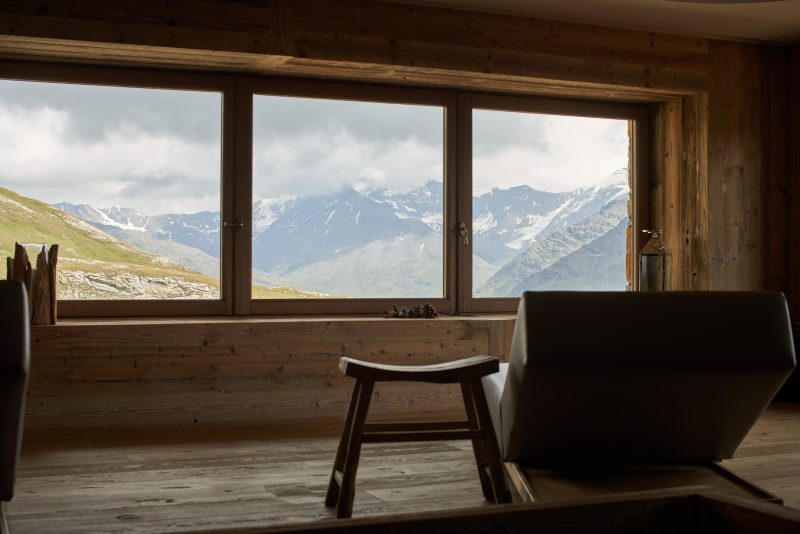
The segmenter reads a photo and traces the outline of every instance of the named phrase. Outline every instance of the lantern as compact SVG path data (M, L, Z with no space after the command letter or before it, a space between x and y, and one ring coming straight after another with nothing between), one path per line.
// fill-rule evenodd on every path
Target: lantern
M650 234L650 238L641 250L639 260L639 278L640 282L639 287L639 291L666 291L670 289L670 258L666 250L662 239L664 230L643 230L643 232Z

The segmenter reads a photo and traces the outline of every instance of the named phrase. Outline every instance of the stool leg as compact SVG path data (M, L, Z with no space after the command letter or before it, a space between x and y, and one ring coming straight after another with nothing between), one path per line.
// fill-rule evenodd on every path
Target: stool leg
M487 472L488 467L486 457L486 452L483 446L483 439L477 437L472 439L472 444L483 494L486 500L495 501L495 496L489 476ZM480 430L473 397L470 384L466 382L461 382L461 387L463 399L470 430Z
M496 503L508 503L512 501L511 495L505 480L502 466L501 457L490 414L481 381L478 379L470 381L469 387L471 391L479 424L484 437L483 443Z
M352 430L353 418L362 384L362 380L357 380L354 385L348 410L336 455L325 501L325 505L329 507L336 506L339 498L340 489L340 485L336 478L337 470L341 473L343 469L350 437Z
M352 427L349 438L346 455L342 472L342 479L337 506L337 518L351 518L355 491L355 479L359 461L362 442L363 430L375 382L358 379L362 382L359 393L356 408L354 412Z

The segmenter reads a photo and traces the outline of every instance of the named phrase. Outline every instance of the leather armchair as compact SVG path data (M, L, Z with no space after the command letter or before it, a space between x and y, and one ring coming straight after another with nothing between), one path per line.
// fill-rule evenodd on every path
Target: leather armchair
M500 373L483 378L504 460L547 463L694 463L729 458L796 365L788 311L783 294L762 292L660 292L656 293L568 292L526 292L521 299L508 364L502 365Z
M11 500L14 494L15 475L20 453L27 386L30 367L30 341L28 303L28 298L23 284L16 280L1 280L0 285L0 526L5 527L2 516L2 502Z

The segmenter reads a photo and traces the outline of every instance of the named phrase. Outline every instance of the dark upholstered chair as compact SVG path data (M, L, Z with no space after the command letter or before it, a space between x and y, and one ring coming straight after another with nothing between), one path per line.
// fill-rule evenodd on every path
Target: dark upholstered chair
M509 361L498 373L482 379L505 461L530 463L632 463L664 464L707 462L730 457L796 365L787 305L782 294L761 292L661 292L655 293L571 292L526 292L521 299Z
M777 402L783 402L800 403L800 369L796 368L776 396L774 400ZM794 341L795 352L796 356L800 350L800 322L792 321L792 329Z
M30 364L30 355L28 299L23 283L15 280L1 280L0 285L0 528L4 532L8 531L2 508L3 501L10 501L14 494L15 475L21 446L25 402Z

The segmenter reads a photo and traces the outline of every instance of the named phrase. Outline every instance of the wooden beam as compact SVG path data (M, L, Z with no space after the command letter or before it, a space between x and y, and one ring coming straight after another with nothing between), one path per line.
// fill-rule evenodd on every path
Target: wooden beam
M513 318L473 319L442 317L434 320L348 319L207 319L104 321L73 321L47 327L32 326L32 365L26 419L27 428L113 426L250 421L281 421L312 418L344 418L353 381L338 370L339 357L346 356L387 364L421 364L438 363L489 352L491 325L502 322L501 331L513 330ZM411 383L382 383L377 386L372 412L375 416L433 412L464 412L459 387Z
M672 289L684 289L685 281L679 275L684 271L679 267L683 264L684 248L680 238L681 230L678 198L680 189L680 160L682 121L682 99L672 99L655 106L651 135L650 174L650 211L651 215L650 226L656 229L664 229L664 243L672 262L671 285ZM642 236L645 242L648 237Z
M706 86L708 52L706 40L502 15L366 0L346 0L334 3L318 0L296 0L295 5L295 30L297 55L307 58L344 60L425 68L461 70L485 74L500 74L641 88L657 88L682 92L702 91Z
M624 98L627 90L635 98L703 92L708 84L708 41L703 39L448 9L363 0L276 0L264 1L179 0L172 2L123 0L112 2L85 0L67 3L49 0L35 3L7 0L0 3L0 56L7 58L80 61L202 69L366 79L403 83L542 92L556 85L563 94L585 94L587 87L602 97L604 92L614 98Z
M763 289L765 279L763 266L765 230L763 212L765 206L764 199L766 138L764 134L766 123L763 119L766 100L762 83L765 75L759 47L742 43L714 41L709 50L712 65L709 104L709 169L708 173L709 215L709 289L741 290L752 289Z
M787 95L788 105L788 118L786 122L788 129L788 166L787 181L788 195L786 233L787 231L787 279L786 286L788 294L791 314L794 321L800 321L800 45L795 45L789 52L788 80L789 86Z
M674 266L681 281L681 288L688 290L707 290L709 286L708 275L708 219L709 213L708 182L708 94L701 94L684 98L682 102L682 120L680 184L680 190L677 198L679 234L674 237L681 241L682 252L680 265Z
M38 0L34 2L5 0L1 2L0 35L39 37L61 40L205 50L258 53L264 54L275 53L277 14L275 0L264 2L241 0L173 0L168 2L156 0L78 0L67 2L56 0Z

